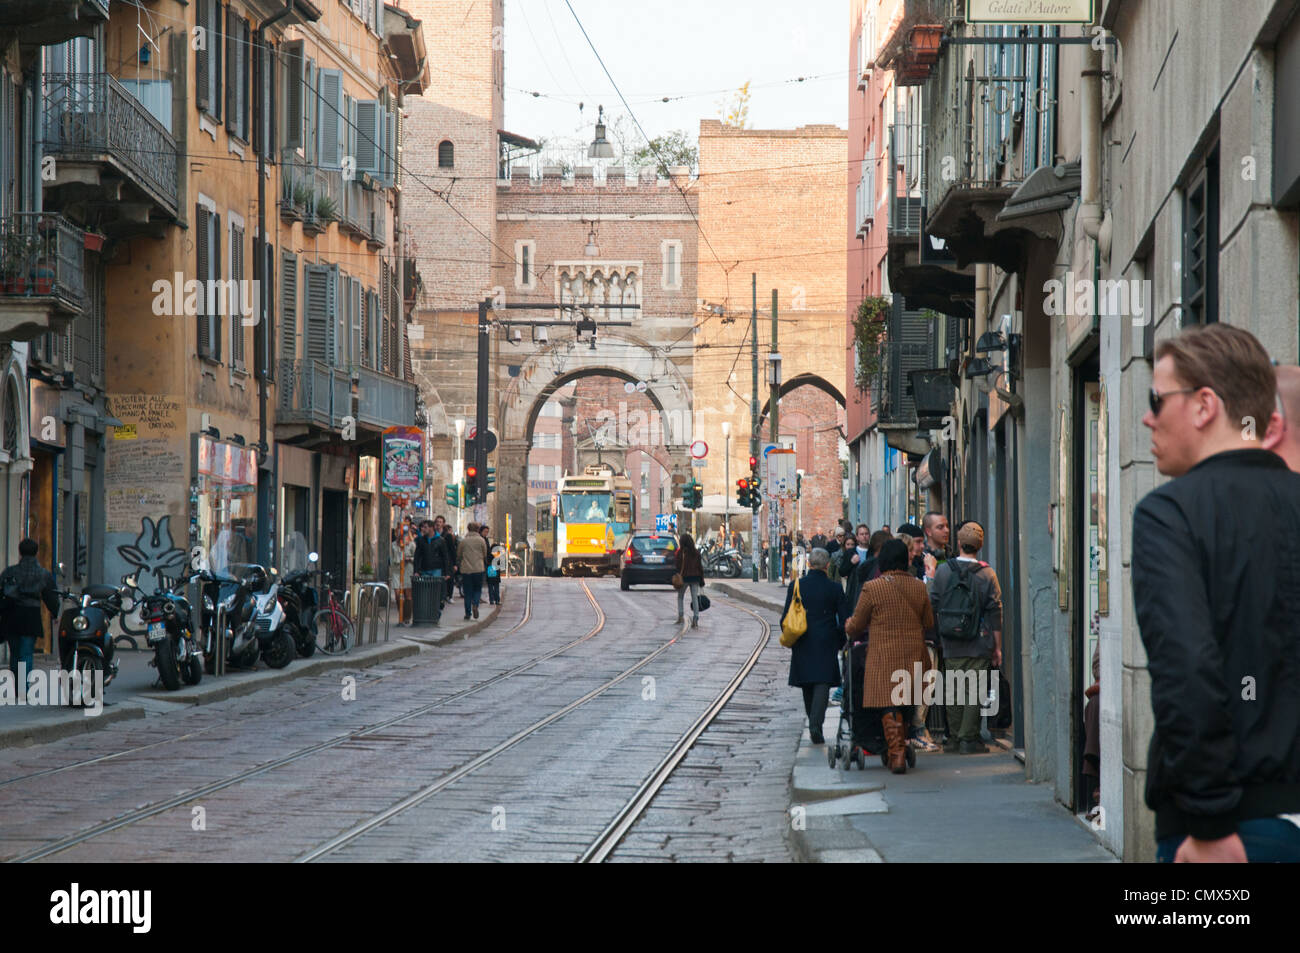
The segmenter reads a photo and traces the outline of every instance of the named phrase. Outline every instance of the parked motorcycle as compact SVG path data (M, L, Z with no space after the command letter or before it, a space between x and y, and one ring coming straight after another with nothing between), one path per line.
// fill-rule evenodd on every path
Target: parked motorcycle
M163 685L169 691L179 690L182 682L188 685L197 685L203 676L203 654L199 636L194 626L194 618L190 602L181 590L203 574L191 577L182 577L166 585L160 577L156 591L152 594L141 593L137 600L142 606L140 616L145 628L146 645L154 651L153 664ZM134 575L126 578L126 585L132 590L139 592Z
M313 552L307 556L313 567L288 574L279 583L278 597L285 616L285 628L293 638L298 654L303 657L310 657L315 653L317 646L315 635L315 617L318 601L316 589L309 583L318 571L314 568L319 558L317 553Z
M205 628L215 636L218 616L222 618L226 645L226 664L233 667L252 668L260 656L270 667L281 668L290 663L296 651L293 638L282 626L284 615L278 604L278 587L270 584L269 575L263 567L254 564L245 567L240 577L208 572L208 582L204 591ZM205 648L210 672L214 667L215 637L208 639Z
M63 671L79 674L83 679L93 678L96 672L102 672L103 686L109 685L118 673L119 663L114 658L114 646L108 630L112 619L121 614L123 593L114 587L105 585L92 585L83 589L79 595L67 590L58 591L61 600L74 603L60 614L58 629L61 667Z
M703 569L706 576L711 576L729 578L739 578L742 571L742 560L739 550L733 547L724 548L710 541L700 552Z

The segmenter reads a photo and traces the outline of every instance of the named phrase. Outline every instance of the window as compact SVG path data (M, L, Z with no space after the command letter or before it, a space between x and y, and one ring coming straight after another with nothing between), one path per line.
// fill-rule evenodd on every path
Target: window
M200 357L216 362L221 361L222 317L213 282L221 278L220 249L221 228L220 217L209 207L201 202L196 209L196 278L200 289L197 325L197 350Z
M221 117L222 91L222 65L223 41L220 9L216 0L198 0L196 15L196 26L200 32L196 33L194 42L201 43L201 48L195 51L196 77L196 103L200 111L219 121Z
M682 244L680 240L664 240L661 245L661 249L663 261L663 273L662 286L663 290L680 290L682 286L681 266L682 250Z
M515 244L515 255L516 267L515 284L518 289L525 290L533 290L536 285L536 276L534 270L535 263L536 245L535 241L517 240Z
M444 140L439 144L438 151L438 163L440 168L454 168L454 146L450 141Z
M225 102L227 130L233 135L245 142L249 141L249 96L251 35L248 21L236 15L232 7L227 10L226 56L227 82Z
M536 464L529 464L528 469L528 477L529 481L537 481L541 478L538 476L539 466Z
M244 309L246 305L244 290L244 225L232 215L229 232L230 247L229 251L231 283L227 301L230 318L230 345L231 363L237 370L245 369L244 337ZM220 295L218 295L218 307L220 307Z
M320 168L340 169L345 150L344 143L347 129L345 105L341 71L322 69L319 73L319 94L316 113L317 161Z
M1185 191L1183 213L1183 240L1182 325L1215 323L1218 319L1219 180L1219 154L1217 143L1208 154L1201 168L1195 172Z

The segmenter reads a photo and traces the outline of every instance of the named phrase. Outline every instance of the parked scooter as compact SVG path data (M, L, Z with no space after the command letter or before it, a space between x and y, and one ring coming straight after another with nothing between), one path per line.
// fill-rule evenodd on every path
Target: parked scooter
M246 566L239 578L219 573L208 573L209 581L204 591L205 627L214 637L208 639L205 648L209 671L214 670L215 636L218 617L223 621L226 650L226 664L231 667L252 668L260 656L270 667L281 668L289 664L296 652L293 637L282 627L283 613L279 610L276 587L269 584L269 575L263 567L254 564Z
M700 555L705 576L718 576L726 578L738 578L742 571L742 562L739 550L733 547L722 547L710 540L701 550Z
M142 606L140 617L145 629L146 644L155 652L151 663L156 669L163 686L169 691L179 690L182 681L189 686L200 683L203 673L203 655L199 637L195 629L192 609L189 601L182 591L182 587L202 577L202 573L188 578L182 577L165 585L160 578L158 587L153 594L140 594L137 600ZM127 588L138 591L136 577L128 576L125 581Z
M315 634L315 617L318 601L316 590L309 583L318 571L315 566L319 558L317 553L313 552L307 557L312 567L291 573L280 580L278 594L281 606L285 616L285 628L293 638L298 654L303 657L310 657L315 653L317 646Z
M102 672L103 686L109 685L118 673L119 663L114 658L114 646L108 630L112 619L121 614L123 593L113 587L105 585L91 585L82 590L80 596L68 590L59 590L60 599L74 604L60 613L58 629L61 670L80 675L82 679L93 679L96 672Z
M270 667L278 669L287 666L297 654L297 647L293 634L286 626L287 617L279 600L279 583L270 581L269 575L266 579L269 584L263 592L252 594L254 604L253 625L256 632L262 660ZM272 569L270 575L278 575L277 571Z

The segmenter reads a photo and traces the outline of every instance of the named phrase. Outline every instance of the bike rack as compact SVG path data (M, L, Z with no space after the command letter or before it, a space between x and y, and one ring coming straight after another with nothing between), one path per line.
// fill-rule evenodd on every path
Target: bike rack
M226 670L226 648L225 631L226 613L224 605L218 604L215 611L215 637L213 641L213 676L225 675Z
M355 616L356 645L375 644L379 641L379 618L377 597L382 589L384 596L384 642L389 641L391 622L391 607L392 603L391 590L387 584L379 582L358 584L357 612ZM366 627L368 621L370 629L369 639L366 638Z

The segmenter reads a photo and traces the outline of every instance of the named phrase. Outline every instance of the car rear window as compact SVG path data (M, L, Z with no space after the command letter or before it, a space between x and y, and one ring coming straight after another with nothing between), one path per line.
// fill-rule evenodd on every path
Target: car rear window
M665 536L656 538L645 536L637 536L632 538L632 546L640 552L671 552L677 550L676 541L670 537Z

